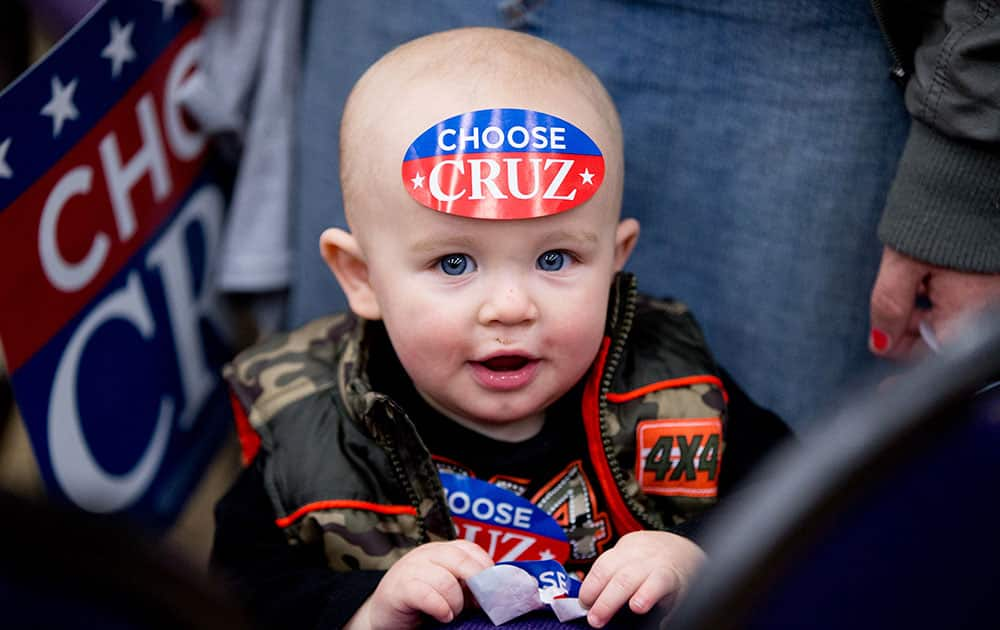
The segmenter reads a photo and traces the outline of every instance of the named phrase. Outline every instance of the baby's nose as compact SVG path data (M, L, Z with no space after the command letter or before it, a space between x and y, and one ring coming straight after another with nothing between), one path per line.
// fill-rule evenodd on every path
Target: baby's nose
M517 284L511 283L493 290L483 302L479 311L479 320L481 324L486 325L498 324L510 326L517 325L533 321L538 318L538 306L527 290Z

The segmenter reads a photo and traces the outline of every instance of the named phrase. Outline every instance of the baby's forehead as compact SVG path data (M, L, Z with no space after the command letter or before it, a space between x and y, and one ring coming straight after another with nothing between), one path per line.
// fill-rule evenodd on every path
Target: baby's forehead
M431 169L403 176L402 166L407 159L427 157L433 152L445 160L450 152L492 151L496 153L521 150L570 152L581 144L573 140L574 129L594 143L607 161L606 166L613 190L620 188L622 163L620 126L614 106L599 80L580 61L562 49L534 37L485 29L471 29L456 33L446 33L409 43L382 58L362 77L349 99L341 129L341 180L347 206L371 193L374 185L394 195L412 193L414 177L429 192L428 185L446 176L465 176L472 193L490 193L490 183L507 185L500 193L510 196L511 171L504 159L517 159L517 155L499 155L477 158L494 162L463 162L464 174L447 162L435 174L438 179L427 180ZM512 112L538 112L532 120L492 120L490 113L480 120L476 112ZM530 178L515 181L521 193L531 191ZM559 176L559 163L552 162L546 175ZM410 154L422 137L429 149ZM448 121L475 118L470 125L456 126ZM539 119L545 115L560 120L554 125ZM551 197L570 194L553 188ZM594 171L580 172L572 177L588 177ZM460 188L437 196L456 195ZM474 181L469 169L477 169Z

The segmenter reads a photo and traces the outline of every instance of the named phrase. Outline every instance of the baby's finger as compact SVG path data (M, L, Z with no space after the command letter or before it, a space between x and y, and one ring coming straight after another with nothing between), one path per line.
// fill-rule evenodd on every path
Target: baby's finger
M463 540L448 542L449 552L436 557L435 562L450 569L453 574L464 580L494 565L494 561L484 549L472 542Z
M416 576L407 585L410 589L408 603L415 608L420 610L442 622L448 622L462 611L464 604L464 594L461 586L456 577L447 570L439 567L433 567L423 573Z
M588 612L587 621L593 627L603 627L634 594L645 579L645 574L639 570L626 567L618 570L607 582Z
M616 571L617 563L615 559L617 555L616 550L612 549L606 552L599 557L586 575L580 587L579 595L580 603L587 607L592 606Z
M448 599L440 593L432 589L428 589L418 600L409 602L410 606L432 617L442 623L448 623L454 619L457 614L461 612L461 607L456 609Z
M638 588L629 600L630 609L635 613L643 614L649 611L654 605L665 597L680 591L682 586L681 580L675 570L664 568L654 568Z

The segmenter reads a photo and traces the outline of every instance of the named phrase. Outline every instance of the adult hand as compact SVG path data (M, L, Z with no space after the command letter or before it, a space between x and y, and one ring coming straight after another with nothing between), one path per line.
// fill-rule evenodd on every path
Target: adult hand
M885 247L876 281L871 296L871 332L868 345L873 353L893 360L904 360L916 358L926 353L927 347L920 334L920 324L923 320L943 343L956 333L963 315L973 313L994 302L1000 302L1000 274L983 274L959 271L927 264Z

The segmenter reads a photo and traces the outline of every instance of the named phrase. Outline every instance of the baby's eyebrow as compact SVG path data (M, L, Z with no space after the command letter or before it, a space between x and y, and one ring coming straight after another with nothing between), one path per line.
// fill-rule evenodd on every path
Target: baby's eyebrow
M432 236L418 241L412 245L411 250L416 253L435 252L445 249L462 250L469 250L475 248L476 240L466 235L452 235L450 236ZM563 243L595 244L600 241L597 233L589 230L574 230L561 229L540 233L538 241L542 243L556 242Z
M587 230L577 230L577 231L561 229L552 231L544 234L541 238L542 242L557 241L565 242L568 241L586 244L593 244L599 241L597 233Z
M475 243L473 239L463 235L455 235L451 236L432 236L418 241L412 245L411 250L418 253L437 251L447 248L449 249L464 250L472 249Z

